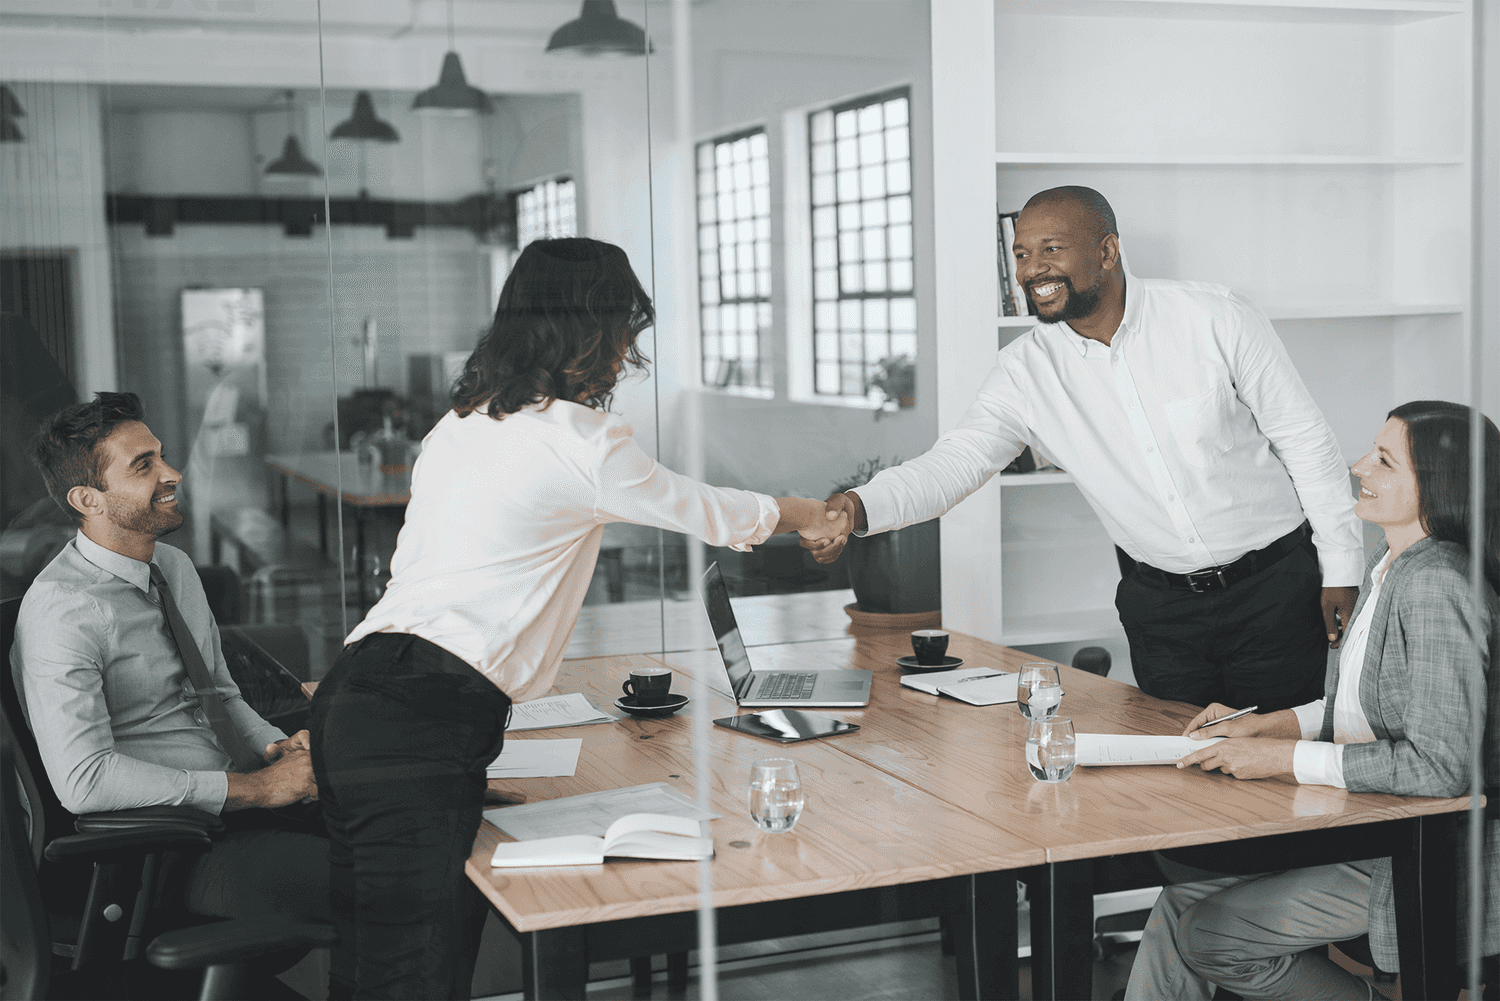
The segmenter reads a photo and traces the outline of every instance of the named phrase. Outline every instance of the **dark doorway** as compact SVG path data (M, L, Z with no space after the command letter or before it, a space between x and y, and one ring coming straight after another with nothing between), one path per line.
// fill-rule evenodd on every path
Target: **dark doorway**
M73 254L66 252L38 253L0 253L0 311L24 317L39 337L42 345L70 384L74 381L75 304L74 291Z

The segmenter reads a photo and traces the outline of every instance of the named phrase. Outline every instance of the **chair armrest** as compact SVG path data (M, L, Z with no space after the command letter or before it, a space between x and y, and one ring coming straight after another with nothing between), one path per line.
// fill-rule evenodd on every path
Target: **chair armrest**
M47 844L43 854L48 860L59 863L70 860L92 862L109 861L166 851L202 851L212 847L212 841L204 831L193 831L172 827L141 827L136 829L78 834L55 839Z
M171 970L188 970L238 962L289 949L307 949L331 946L339 940L333 925L287 916L229 920L166 932L156 938L147 949L147 957L154 966Z
M80 833L95 833L136 830L144 828L159 829L169 828L202 833L212 836L223 832L225 823L217 816L195 808L164 805L82 815L76 818L75 829Z

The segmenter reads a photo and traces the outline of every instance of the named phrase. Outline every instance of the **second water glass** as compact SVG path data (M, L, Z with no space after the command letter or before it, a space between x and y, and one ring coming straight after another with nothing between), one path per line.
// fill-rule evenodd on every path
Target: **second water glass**
M795 762L785 758L768 758L752 761L748 795L750 816L760 830L773 833L788 832L795 826L804 805L804 796Z
M1062 690L1057 666L1050 663L1029 663L1022 666L1017 683L1017 705L1020 712L1026 719L1043 719L1053 716L1058 712L1062 699Z
M1064 717L1054 717L1049 719L1034 719L1029 723L1025 752L1028 767L1035 779L1045 783L1060 783L1068 780L1076 767L1076 737L1071 719Z

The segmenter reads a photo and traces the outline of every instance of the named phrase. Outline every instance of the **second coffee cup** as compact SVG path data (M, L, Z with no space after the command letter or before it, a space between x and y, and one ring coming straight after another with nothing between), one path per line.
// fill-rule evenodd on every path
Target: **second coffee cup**
M945 656L949 640L949 632L939 629L924 629L911 632L913 651L918 663L925 666L942 664Z
M627 696L632 696L640 706L658 706L664 704L670 695L672 672L665 668L646 668L631 672L629 679L622 684L622 690Z

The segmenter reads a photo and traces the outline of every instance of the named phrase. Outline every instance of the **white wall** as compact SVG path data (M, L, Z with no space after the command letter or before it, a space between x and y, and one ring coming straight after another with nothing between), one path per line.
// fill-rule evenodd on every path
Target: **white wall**
M75 387L83 399L97 391L117 389L111 302L111 266L104 212L104 163L100 108L96 88L79 84L55 85L1 73L27 114L19 122L25 142L0 144L0 247L6 250L67 251L74 253Z

